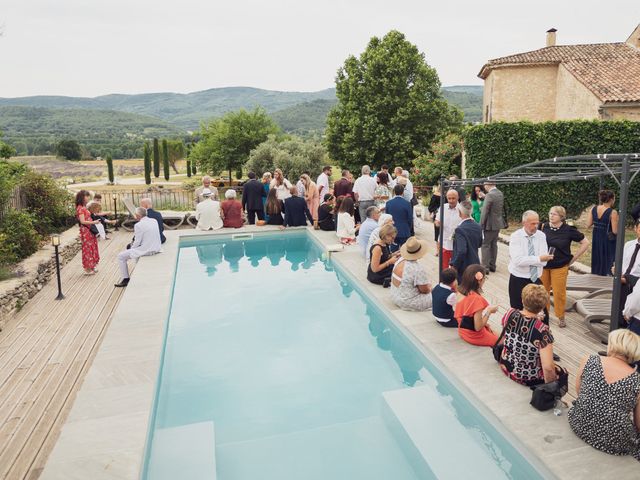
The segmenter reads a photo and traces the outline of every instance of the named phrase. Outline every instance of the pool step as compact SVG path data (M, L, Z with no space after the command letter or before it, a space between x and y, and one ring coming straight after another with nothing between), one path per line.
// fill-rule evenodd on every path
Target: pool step
M216 480L215 439L214 422L201 422L177 427L156 429L154 434L153 445L153 462L149 465L147 478L155 480L174 480L178 479L201 480Z
M434 476L439 479L458 479L465 478L492 479L510 478L495 462L501 461L499 452L490 452L482 446L481 432L475 429L464 428L456 411L451 405L451 397L441 397L432 386L426 386L383 392L383 418L405 452L418 475Z

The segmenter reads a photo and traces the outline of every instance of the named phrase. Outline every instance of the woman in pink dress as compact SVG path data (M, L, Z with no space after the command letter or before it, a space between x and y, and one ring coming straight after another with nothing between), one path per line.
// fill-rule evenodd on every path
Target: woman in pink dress
M98 248L97 237L92 233L90 229L92 225L96 225L101 222L98 220L92 220L90 213L86 206L90 198L90 193L86 190L82 190L77 193L75 198L76 212L76 216L79 223L82 249L82 264L86 275L94 275L97 271L97 266L100 260Z
M305 199L309 210L315 222L318 218L319 198L319 194L317 186L306 173L300 176L304 184L305 188Z

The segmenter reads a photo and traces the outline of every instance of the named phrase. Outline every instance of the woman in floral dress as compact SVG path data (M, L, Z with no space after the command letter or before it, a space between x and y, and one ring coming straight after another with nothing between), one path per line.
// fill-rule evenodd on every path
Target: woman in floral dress
M91 232L90 227L99 223L100 221L91 219L91 215L86 206L90 198L90 193L86 190L81 190L76 195L75 201L76 209L76 216L78 220L80 228L80 235L82 246L82 263L86 275L91 275L97 272L97 266L100 260L98 248L97 237Z

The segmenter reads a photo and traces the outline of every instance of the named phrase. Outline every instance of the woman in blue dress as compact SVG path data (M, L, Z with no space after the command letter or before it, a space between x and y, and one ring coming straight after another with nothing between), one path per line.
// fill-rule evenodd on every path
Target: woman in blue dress
M609 190L603 190L599 192L599 198L600 204L593 207L589 217L587 227L593 226L591 273L604 276L612 275L611 270L615 257L616 236L618 225L618 212L612 208L616 200L613 192Z
M266 213L265 207L268 195L270 189L270 185L272 178L272 176L270 172L266 172L262 174L262 178L263 188L265 193L263 197L262 198L263 205L263 209L265 213L265 221L267 221L268 223L269 217Z

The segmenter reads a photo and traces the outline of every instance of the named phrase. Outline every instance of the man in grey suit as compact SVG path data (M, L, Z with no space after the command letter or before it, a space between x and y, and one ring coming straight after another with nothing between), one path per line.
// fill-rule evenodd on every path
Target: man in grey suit
M487 273L496 271L496 262L498 250L497 244L500 230L506 227L504 219L504 200L503 193L497 189L496 185L488 182L484 184L487 194L482 209L480 222L483 232L483 241L481 249L481 259Z

